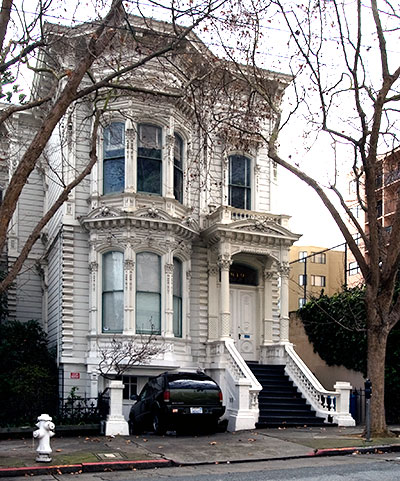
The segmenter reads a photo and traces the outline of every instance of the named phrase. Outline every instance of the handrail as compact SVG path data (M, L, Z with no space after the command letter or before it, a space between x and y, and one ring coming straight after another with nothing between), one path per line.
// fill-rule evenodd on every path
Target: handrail
M337 412L338 402L340 394L336 391L329 391L324 388L294 350L292 345L288 344L285 347L287 358L286 369L288 373L299 387L301 391L313 407L318 413L326 418L333 415Z
M255 376L246 363L243 358L239 353L232 339L225 340L225 345L229 354L230 354L231 359L234 363L237 372L240 378L245 378L251 382L250 391L256 391L258 392L262 390L262 387Z

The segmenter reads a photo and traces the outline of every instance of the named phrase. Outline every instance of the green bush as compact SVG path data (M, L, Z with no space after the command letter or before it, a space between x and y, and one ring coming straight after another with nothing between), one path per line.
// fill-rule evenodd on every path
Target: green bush
M36 320L23 323L16 321L11 321L0 325L0 426L28 424L33 425L38 415L45 412L52 414L56 412L57 392L57 370L54 357L48 349L46 334Z

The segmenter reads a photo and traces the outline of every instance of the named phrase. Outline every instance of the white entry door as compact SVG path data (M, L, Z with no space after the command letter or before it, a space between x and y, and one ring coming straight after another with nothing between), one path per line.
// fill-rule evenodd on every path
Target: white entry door
M238 350L246 361L258 360L256 354L257 345L256 324L257 302L257 292L255 288L231 287L230 292L230 307L232 327L232 336L235 341Z

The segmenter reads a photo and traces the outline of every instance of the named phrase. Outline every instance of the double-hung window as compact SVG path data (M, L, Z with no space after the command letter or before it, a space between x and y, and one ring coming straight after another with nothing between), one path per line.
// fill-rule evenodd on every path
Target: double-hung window
M137 165L137 191L144 193L162 195L162 128L149 124L139 124L138 129L138 142Z
M245 156L239 155L229 156L229 197L228 201L230 206L242 209L251 209L251 160Z
M173 331L175 337L182 337L182 262L174 257L173 264Z
M181 203L183 202L183 141L179 134L175 133L174 138L174 195L175 199Z
M102 333L120 333L123 331L124 309L123 267L123 263L124 257L122 252L116 251L110 251L102 255Z
M104 129L103 134L103 194L121 192L124 190L125 178L125 126L123 122L113 122Z
M161 260L159 255L149 252L141 252L136 255L136 332L142 334L161 334Z

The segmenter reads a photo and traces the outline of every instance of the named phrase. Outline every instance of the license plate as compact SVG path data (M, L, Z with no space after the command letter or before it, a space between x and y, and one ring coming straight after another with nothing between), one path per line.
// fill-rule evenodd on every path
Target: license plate
M190 409L190 413L193 414L202 414L203 412L203 408L201 407L191 407Z

